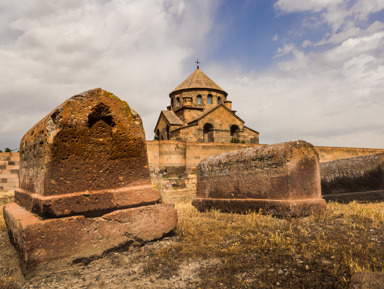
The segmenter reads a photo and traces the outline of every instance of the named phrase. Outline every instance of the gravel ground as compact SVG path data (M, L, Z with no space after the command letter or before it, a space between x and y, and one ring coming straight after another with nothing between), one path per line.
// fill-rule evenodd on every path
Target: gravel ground
M38 272L38 275L28 280L22 275L16 250L10 243L7 232L0 232L0 288L109 288L196 288L196 273L200 264L195 263L183 264L180 269L177 275L170 278L163 278L157 274L151 275L144 275L142 268L157 249L168 246L177 241L175 236L166 237L161 240L155 242L151 242L141 247L130 248L129 250L120 252L111 252L101 258L84 263L74 264L59 271L51 272Z

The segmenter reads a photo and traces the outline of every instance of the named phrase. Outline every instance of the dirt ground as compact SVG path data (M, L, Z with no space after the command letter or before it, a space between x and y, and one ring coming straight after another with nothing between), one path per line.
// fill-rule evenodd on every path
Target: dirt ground
M140 247L131 247L127 249L109 253L99 258L93 260L89 260L63 267L60 271L50 272L37 272L37 275L27 280L23 275L20 268L18 255L16 250L9 240L7 231L0 231L0 289L27 288L112 288L195 288L198 280L196 273L201 264L194 262L186 263L181 266L177 275L160 276L156 273L149 275L144 272L143 268L154 255L157 250L171 246L177 242L177 236L173 233L159 240L148 243ZM3 193L0 204L0 211L4 204L12 201L13 197L13 193Z
M196 280L195 273L199 265L195 263L185 264L181 267L180 274L166 278L156 275L146 275L142 269L155 250L168 246L177 241L177 236L169 236L164 238L160 241L152 242L138 248L132 248L127 251L109 253L103 257L92 261L76 264L53 273L47 273L39 272L39 275L28 280L22 275L16 250L11 244L6 232L1 232L0 237L0 288L110 288L195 288Z

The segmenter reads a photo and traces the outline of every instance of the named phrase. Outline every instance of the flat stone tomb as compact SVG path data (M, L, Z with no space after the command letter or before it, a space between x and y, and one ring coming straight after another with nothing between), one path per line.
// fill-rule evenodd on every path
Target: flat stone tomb
M262 210L271 214L281 216L299 216L308 215L315 211L326 207L326 203L321 197L319 158L312 145L302 140L246 149L210 157L204 160L198 165L197 186L196 198L191 203L201 211L216 209L226 212L234 212L243 213Z
M384 201L384 153L379 154L375 154L326 162L320 164L321 172L321 182L323 198L327 201L336 201L346 203L353 201L366 202Z
M72 97L58 107L28 131L21 141L20 148L20 188L15 191L15 202L4 206L4 216L11 240L19 252L22 268L25 275L30 276L41 270L53 269L64 264L69 264L75 260L100 256L105 252L134 244L138 244L160 238L174 229L177 221L177 215L173 204L161 204L160 193L151 186L148 164L145 136L140 116L123 101L111 93L100 89L94 89Z

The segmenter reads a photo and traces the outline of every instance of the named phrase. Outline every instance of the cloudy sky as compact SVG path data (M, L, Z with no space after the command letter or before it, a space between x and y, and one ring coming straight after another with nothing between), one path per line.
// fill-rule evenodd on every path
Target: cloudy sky
M300 139L308 141L316 145L384 148L384 0L374 0L155 0L0 0L0 148L18 148L21 137L37 122L69 97L92 88L100 87L110 91L124 100L140 114L143 120L147 139L153 139L153 131L160 111L169 105L169 93L194 71L197 57L201 62L200 68L229 94L233 107L248 126L260 132L260 143L272 143Z

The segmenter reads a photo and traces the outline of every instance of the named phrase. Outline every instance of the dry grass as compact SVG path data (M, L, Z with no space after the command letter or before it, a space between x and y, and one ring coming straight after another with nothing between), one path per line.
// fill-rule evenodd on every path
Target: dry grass
M174 245L157 251L145 266L146 273L155 272L164 278L177 274L179 266L186 262L201 262L196 287L211 288L233 288L347 288L352 274L362 271L384 271L384 203L370 204L351 203L347 205L330 203L325 211L303 218L278 219L267 215L252 213L244 215L222 213L215 211L200 213L188 203L178 202L176 206L179 217L179 221L176 232L179 240Z
M182 269L191 264L190 268L197 268L189 288L347 288L351 277L356 272L382 272L384 268L384 203L367 204L351 203L347 205L335 203L330 203L325 211L303 218L277 218L257 213L251 213L242 215L222 213L215 211L200 214L190 203L193 194L184 195L179 192L170 192L162 197L166 200L171 199L175 202L179 217L178 225L175 234L178 240L167 246L159 247L148 253L148 258L143 267L145 275L155 275L161 278L169 278L175 275L184 274ZM5 201L0 201L0 230L6 230L2 215L2 206L13 199L8 197Z
M5 220L4 222L3 213L3 206L8 203L13 202L14 197L14 193L12 192L1 192L0 190L0 232L5 231L6 229Z

